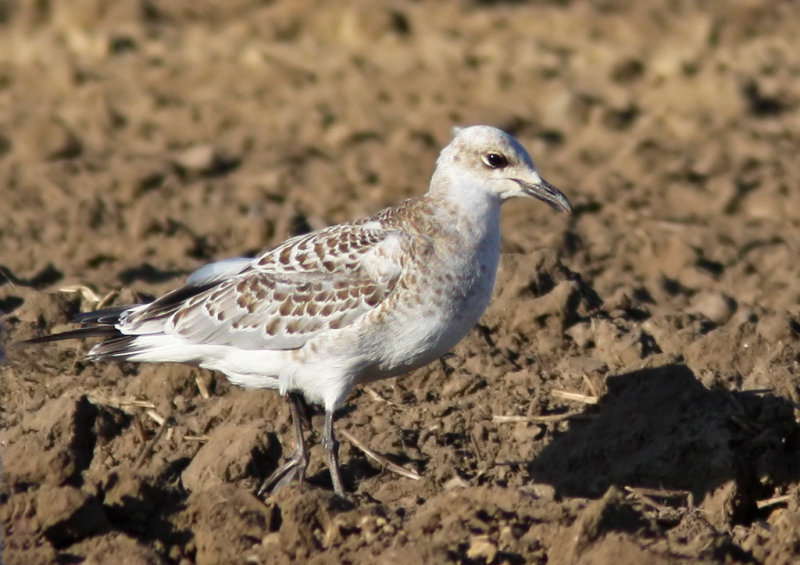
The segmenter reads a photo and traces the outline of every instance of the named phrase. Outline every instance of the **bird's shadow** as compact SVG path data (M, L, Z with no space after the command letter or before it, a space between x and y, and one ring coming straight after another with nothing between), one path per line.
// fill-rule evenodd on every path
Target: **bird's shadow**
M795 420L793 403L768 392L737 392L707 389L684 364L669 364L656 368L648 368L609 378L607 392L593 417L583 421L574 421L566 432L559 434L528 466L532 479L553 485L559 494L569 496L597 497L611 486L629 486L688 491L697 501L732 479L739 487L740 513L754 513L756 499L772 496L775 486L788 484L800 478L800 428Z

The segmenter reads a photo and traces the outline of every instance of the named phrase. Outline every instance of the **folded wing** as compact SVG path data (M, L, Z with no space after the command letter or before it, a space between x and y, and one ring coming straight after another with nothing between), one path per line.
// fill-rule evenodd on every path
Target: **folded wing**
M246 268L226 278L210 276L174 291L150 304L133 308L120 316L116 328L125 336L171 334L193 344L229 345L244 349L291 349L300 347L321 332L343 328L379 305L392 293L403 269L405 255L413 243L411 237L399 231L364 224L334 227L294 238L254 259ZM208 282L208 288L202 288L204 282Z

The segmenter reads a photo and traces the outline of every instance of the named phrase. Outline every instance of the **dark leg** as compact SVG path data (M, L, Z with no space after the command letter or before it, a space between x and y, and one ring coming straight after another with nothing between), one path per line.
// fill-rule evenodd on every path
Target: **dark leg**
M273 493L292 481L296 480L302 483L305 477L305 473L309 460L308 452L303 432L303 422L308 423L304 400L299 393L288 393L292 421L295 429L296 447L290 459L280 466L268 477L264 480L255 496L261 497L270 486L275 485L269 492Z
M333 431L333 422L334 416L333 411L325 411L322 445L326 453L327 463L330 473L335 493L343 498L345 494L341 478L338 460L338 442L335 437Z

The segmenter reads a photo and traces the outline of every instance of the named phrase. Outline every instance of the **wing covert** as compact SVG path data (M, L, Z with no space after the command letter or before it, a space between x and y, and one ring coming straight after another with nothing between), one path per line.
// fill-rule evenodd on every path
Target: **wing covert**
M405 264L405 256L413 242L412 237L397 230L378 229L373 226L348 225L334 227L294 238L254 259L247 269L220 281L216 285L177 304L168 313L162 310L151 316L146 306L129 314L118 327L125 334L151 333L157 325L162 332L180 335L189 342L234 346L245 349L291 349L300 347L319 333L347 326L383 302L392 292Z

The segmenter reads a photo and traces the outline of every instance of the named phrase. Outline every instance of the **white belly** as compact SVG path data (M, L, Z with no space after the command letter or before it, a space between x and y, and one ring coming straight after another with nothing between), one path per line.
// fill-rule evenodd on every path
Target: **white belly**
M372 362L366 364L362 373L357 378L357 382L364 382L398 375L419 367L443 356L462 340L475 325L485 310L492 295L499 256L499 246L488 240L485 248L461 257L464 263L447 266L448 277L444 280L434 277L429 280L424 272L420 274L421 283L416 291L424 295L401 298L385 324L375 333L374 338L365 340ZM442 270L433 268L434 273ZM431 293L439 295L431 297Z

